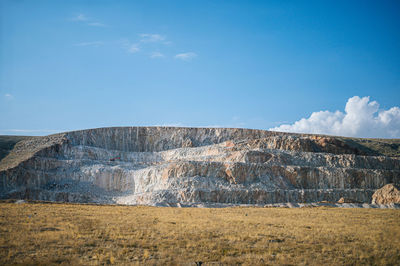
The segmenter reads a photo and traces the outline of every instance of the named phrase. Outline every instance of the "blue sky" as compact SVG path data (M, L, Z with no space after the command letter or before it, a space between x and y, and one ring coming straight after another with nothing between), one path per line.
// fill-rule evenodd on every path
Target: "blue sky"
M369 103L376 101L380 105L371 119L376 119L382 111L392 110L389 125L397 131L400 119L395 108L400 105L400 2L395 1L24 1L1 0L0 5L0 134L43 135L66 130L112 126L158 125L240 127L264 129L277 128L283 124L292 125L318 111L343 112L352 96L369 97ZM368 136L361 130L346 135ZM380 136L398 137L399 131L389 135L384 132Z

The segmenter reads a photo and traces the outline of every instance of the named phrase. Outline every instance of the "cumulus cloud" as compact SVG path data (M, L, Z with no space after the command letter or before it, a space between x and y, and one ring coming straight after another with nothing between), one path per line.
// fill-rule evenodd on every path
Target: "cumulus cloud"
M355 96L348 99L345 108L345 112L337 111L333 112L327 111L323 111L313 112L310 117L301 119L293 124L285 124L278 127L271 128L268 130L276 131L305 133L324 134L333 135L355 137L395 138L400 137L400 107L393 107L387 110L379 110L379 104L375 101L370 101L370 97L361 97Z
M198 56L197 55L197 54L193 52L189 52L185 53L182 53L175 55L175 58L186 61L188 61Z

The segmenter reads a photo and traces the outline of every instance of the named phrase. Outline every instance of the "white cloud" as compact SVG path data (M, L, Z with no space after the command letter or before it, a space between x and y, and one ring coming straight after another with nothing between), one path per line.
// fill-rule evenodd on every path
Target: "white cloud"
M164 54L163 54L159 52L154 52L152 53L151 53L150 57L153 58L161 58L165 57Z
M85 16L87 15L82 14L78 14L78 15L70 19L72 21L80 22L84 23L89 26L98 27L106 27L106 25L100 22L95 20L95 19Z
M56 130L42 129L3 129L1 130L0 131L2 132L6 132L4 131L11 132L26 132L24 133L33 132L61 132L60 130Z
M145 43L152 42L160 42L165 40L166 38L166 37L159 34L140 34L140 41Z
M188 127L188 126L180 122L176 122L178 123L170 123L156 124L152 126L161 127Z
M103 42L99 41L95 41L91 42L83 42L75 44L73 45L76 46L93 46L97 47L103 45Z
M127 52L132 54L140 51L140 45L137 43L133 43L126 39L123 39L117 42L127 51Z
M370 101L369 97L361 97L355 96L348 99L345 109L345 113L338 111L333 112L325 111L313 112L309 118L303 118L293 124L287 124L272 128L268 130L277 131L305 133L323 134L354 137L396 138L400 137L400 107L393 107L387 110L379 110L379 104L375 101Z
M188 61L198 56L197 55L197 54L193 52L189 52L185 53L182 53L175 55L175 58L186 61Z
M67 130L46 129L45 129L0 129L0 134L2 134L9 135L7 134L16 135L29 135L38 136L52 134L63 132L66 132Z
M11 100L15 97L14 96L8 93L7 92L4 96L7 100Z
M136 44L132 44L128 45L128 52L131 53L137 53L140 49L138 45Z
M106 25L102 23L98 22L89 22L91 23L87 23L87 25L97 27L106 27Z
M83 14L78 14L78 15L70 19L73 21L87 21L90 19Z

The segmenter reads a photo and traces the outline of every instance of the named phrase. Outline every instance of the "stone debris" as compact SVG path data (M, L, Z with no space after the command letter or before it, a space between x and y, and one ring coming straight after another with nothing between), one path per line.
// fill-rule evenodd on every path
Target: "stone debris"
M362 203L362 202L349 198L342 197L336 202L341 204L346 203Z
M372 204L400 204L400 186L395 184L387 184L381 188L376 191L372 196Z

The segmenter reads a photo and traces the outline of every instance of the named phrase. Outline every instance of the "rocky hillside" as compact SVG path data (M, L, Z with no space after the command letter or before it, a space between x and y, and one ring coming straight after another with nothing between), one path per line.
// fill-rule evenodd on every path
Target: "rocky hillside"
M343 197L362 202L371 202L371 197L375 190L388 183L400 183L400 140L356 139L327 136L283 133L259 130L223 128L130 127L129 127L103 128L69 132L42 137L25 138L6 151L6 156L0 160L0 198L21 198L60 201L163 205L215 203L244 204L262 204L286 202L301 202L336 201Z
M9 153L19 141L30 138L34 138L33 137L21 136L13 136L3 135L5 136L0 135L0 161L9 154Z

